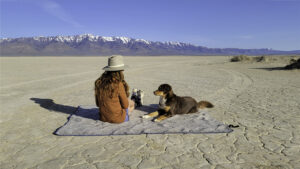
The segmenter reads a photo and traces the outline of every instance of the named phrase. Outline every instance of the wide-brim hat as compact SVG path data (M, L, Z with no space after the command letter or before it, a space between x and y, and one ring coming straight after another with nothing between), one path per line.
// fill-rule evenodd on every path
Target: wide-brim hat
M123 57L120 55L114 55L108 58L108 65L103 68L103 70L108 71L119 71L124 70L125 64L124 66Z

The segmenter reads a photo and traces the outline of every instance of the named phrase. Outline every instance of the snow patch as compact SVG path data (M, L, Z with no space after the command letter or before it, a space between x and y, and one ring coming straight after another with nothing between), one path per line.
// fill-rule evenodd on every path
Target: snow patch
M119 39L125 44L129 43L131 39L126 37L115 37Z
M138 42L147 43L145 44L150 44L150 42L146 40L142 39L137 39L134 41Z
M105 41L114 41L114 38L112 37L103 37L101 38Z

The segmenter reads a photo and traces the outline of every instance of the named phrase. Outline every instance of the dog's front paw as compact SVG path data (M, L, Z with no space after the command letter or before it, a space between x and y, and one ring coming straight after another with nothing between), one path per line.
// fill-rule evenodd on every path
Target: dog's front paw
M148 115L143 115L142 118L146 119L152 117Z
M161 120L159 119L154 119L154 122L161 122Z
M161 116L160 116L153 121L156 122L161 122L161 121L166 119L170 116L163 115Z

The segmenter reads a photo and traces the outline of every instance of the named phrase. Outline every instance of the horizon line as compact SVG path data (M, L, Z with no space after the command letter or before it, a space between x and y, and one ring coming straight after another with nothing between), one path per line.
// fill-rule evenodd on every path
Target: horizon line
M91 33L83 33L83 34L65 35L50 35L46 36L42 35L34 36L29 36L11 37L1 37L1 34L0 36L0 40L14 39L23 38L43 37L47 38L48 37L55 37L60 36L65 37L72 36L89 35L101 37L105 37L122 38L126 38L138 40L145 40L151 42L171 43L169 42L181 43L191 45L198 47L205 47L211 49L265 49L275 51L287 51L285 52L294 51L299 51L300 49L286 50L282 50L271 48L246 48L228 47L209 47L200 45L196 45L192 43L188 42L172 41L156 41L148 40L140 38L136 38L123 36L107 36L95 35Z

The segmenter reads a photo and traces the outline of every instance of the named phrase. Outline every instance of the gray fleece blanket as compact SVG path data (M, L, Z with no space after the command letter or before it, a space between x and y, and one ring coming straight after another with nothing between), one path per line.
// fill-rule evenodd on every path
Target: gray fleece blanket
M62 136L99 136L122 135L128 135L151 134L164 134L187 133L228 133L234 131L226 125L210 117L206 111L199 111L198 113L181 115L176 115L160 122L153 122L151 118L149 119L145 119L141 118L141 116L156 110L158 106L156 105L152 105L150 106L144 106L140 108L134 110L129 117L129 121L119 124L114 124L103 122L99 120L98 108L94 106L79 106L76 112L71 115L66 123L55 131L54 134Z

